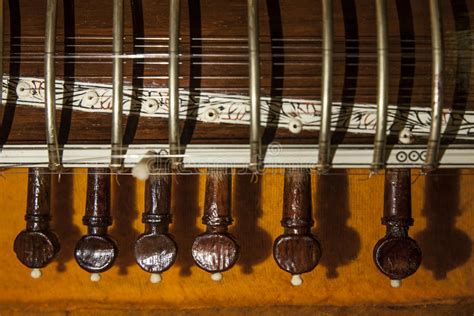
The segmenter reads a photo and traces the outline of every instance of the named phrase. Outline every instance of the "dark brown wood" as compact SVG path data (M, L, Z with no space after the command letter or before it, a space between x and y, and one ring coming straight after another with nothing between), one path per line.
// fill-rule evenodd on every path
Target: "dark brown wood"
M16 238L14 242L14 250L21 263L30 268L34 269L43 268L51 262L60 250L60 246L59 241L55 233L50 230L49 225L51 219L50 210L50 196L51 180L50 171L46 168L30 168L28 178L28 186L27 205L25 218L26 222L26 229L21 232Z
M247 16L246 1L192 1L194 8L188 8L188 1L182 1L180 53L182 53L180 72L180 86L198 95L201 91L230 93L248 95ZM276 100L282 97L320 100L321 48L321 6L310 0L279 1L263 1L260 5L261 94ZM424 0L388 1L389 47L389 103L394 105L430 107L431 103L431 44L429 3ZM375 2L371 0L334 1L334 102L341 103L349 114L353 103L376 103L376 30ZM57 50L56 74L58 79L106 83L111 84L112 3L84 0L71 3L64 9L64 1L58 1ZM168 1L145 0L124 6L125 39L124 54L157 54L146 58L125 58L124 69L125 81L138 89L144 87L167 87L167 73ZM445 108L473 110L474 101L472 90L471 18L474 5L472 0L456 2L441 0L445 41ZM5 1L5 72L12 77L43 77L43 46L46 3L40 0ZM7 106L0 109L2 120L0 143L44 142L43 110L16 106L12 94ZM110 116L66 110L57 112L61 141L66 143L110 143ZM248 126L235 126L223 125L219 128L209 128L210 124L189 122L181 127L184 143L248 143ZM131 117L124 121L127 141L138 143L167 142L166 120ZM285 129L266 128L264 142L276 141L284 143L310 143L319 138L316 131L293 135ZM342 126L334 135L333 143L373 143L373 136L345 133ZM389 144L397 144L397 137L389 137ZM79 55L88 57L80 59L72 58ZM94 119L94 127L89 123Z
M314 269L318 263L321 256L321 249L319 243L313 234L311 234L311 228L314 224L311 213L311 178L309 169L286 169L284 179L284 198L283 214L281 224L285 228L284 233L277 238L274 243L273 250L274 258L280 268L292 274L300 274L308 272Z
M145 232L139 236L134 246L135 258L138 265L147 272L152 273L160 273L166 271L172 266L176 259L177 253L177 245L172 235L168 233L168 229L169 225L172 221L171 208L171 179L169 161L168 159L157 158L154 162L152 173L146 183L145 192L145 210L142 216L142 221L145 225Z
M385 175L384 202L384 216L381 223L387 226L386 236L377 242L374 248L374 260L379 270L393 280L401 280L415 273L420 265L422 257L422 252L416 241L408 236L408 228L413 225L413 219L411 215L411 178L409 169L387 169Z
M206 232L198 236L195 240L192 247L192 255L195 262L198 266L208 272L215 273L225 271L229 269L237 262L239 255L239 246L234 236L228 233L228 227L233 222L230 211L231 199L231 179L230 170L222 169L209 169L206 180L206 185L204 215L201 222L207 226Z
M76 260L80 267L91 273L96 273L105 271L111 268L118 254L118 249L116 243L107 233L107 229L112 223L112 218L110 214L110 171L106 168L88 168L87 190L87 194L85 215L82 223L88 227L88 233L79 240L76 246L75 253Z

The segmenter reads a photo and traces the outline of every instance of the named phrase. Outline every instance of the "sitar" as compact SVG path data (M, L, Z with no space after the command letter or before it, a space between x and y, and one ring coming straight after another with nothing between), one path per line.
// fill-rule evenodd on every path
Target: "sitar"
M79 167L88 168L87 204L83 221L89 231L78 242L74 255L79 266L91 274L91 281L99 281L118 256L117 243L107 230L113 219L110 209L110 185L120 175L134 176L146 182L144 230L134 245L135 260L155 284L162 280L162 274L171 269L180 247L167 227L172 223L171 203L173 178L197 172L207 173L203 221L207 231L196 236L190 251L195 264L217 281L238 262L240 250L239 237L228 231L233 221L231 211L233 176L248 173L255 182L268 170L285 167L282 218L283 233L274 242L273 255L278 267L291 274L291 285L302 285L302 275L315 269L325 250L313 231L311 177L325 177L339 168L365 168L367 176L384 173L385 204L382 221L388 232L374 247L374 261L379 270L390 278L392 287L400 287L401 281L416 272L422 260L421 248L407 233L413 222L411 211L411 169L419 169L422 176L441 168L474 168L474 110L471 93L472 41L470 18L474 4L470 1L447 1L369 0L226 1L132 0L94 1L52 0L42 1L4 0L1 16L2 94L0 144L0 166L24 168L29 172L26 229L15 239L14 248L19 261L32 270L32 277L37 278L58 252L60 242L50 229L49 194L50 174L62 174ZM362 19L357 11L373 12Z

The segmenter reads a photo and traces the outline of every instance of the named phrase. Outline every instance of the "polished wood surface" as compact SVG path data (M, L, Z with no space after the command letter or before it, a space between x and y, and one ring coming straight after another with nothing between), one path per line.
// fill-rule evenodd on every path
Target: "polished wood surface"
M320 265L305 275L302 287L291 287L287 273L279 269L272 257L272 242L281 232L280 222L283 205L284 170L269 170L253 184L247 175L234 176L232 212L235 222L229 229L241 243L241 256L236 266L227 272L221 283L212 282L207 273L194 265L191 254L192 241L204 230L201 220L204 205L205 176L178 176L173 179L172 211L174 216L170 231L175 237L180 250L175 264L166 272L165 279L158 285L151 284L133 257L133 243L143 229L140 216L144 208L144 184L126 176L119 176L117 190L112 197L112 214L115 220L110 233L116 237L121 252L114 266L99 283L90 283L85 272L79 268L73 258L74 245L85 231L81 221L85 204L88 171L79 168L74 175L62 174L60 184L53 180L53 227L60 238L62 249L56 261L43 270L44 274L40 280L32 280L27 269L16 260L12 247L15 236L24 226L23 216L26 204L27 178L25 170L13 169L0 176L1 223L9 223L0 229L0 310L2 314L47 311L80 315L94 311L99 315L112 312L124 315L138 308L142 314L165 310L183 314L185 309L192 315L211 310L236 315L243 312L271 315L271 306L277 306L281 314L298 311L305 315L314 315L316 311L339 313L354 311L358 314L405 314L412 308L437 315L471 313L474 300L474 255L473 251L474 223L474 178L470 170L443 170L427 176L419 176L418 171L412 172L412 213L415 223L409 234L418 241L423 252L423 261L419 270L404 282L400 289L392 289L386 276L379 272L372 260L373 245L386 231L380 223L384 197L384 174L369 177L365 170L335 171L336 175L312 176L314 232L320 241L323 250Z
M51 178L50 171L46 168L30 168L28 171L28 186L27 203L25 219L27 228L19 233L14 242L14 250L19 261L29 268L42 268L51 262L60 250L60 243L55 233L51 231L50 227L51 215L50 200Z
M85 270L91 273L103 272L110 269L117 258L118 250L116 243L108 233L108 227L113 224L110 207L111 189L111 178L108 168L89 168L87 179L87 196L86 201L85 214L82 219L83 224L87 227L87 233L78 241L74 252L77 263Z
M247 9L245 1L227 1L194 0L181 2L181 74L180 87L191 91L197 98L202 91L248 95L247 32ZM260 20L261 78L262 95L277 101L283 97L320 100L321 48L321 8L318 2L307 0L261 1L259 16ZM388 1L389 37L389 105L431 107L431 39L428 1L410 0ZM334 102L341 102L347 113L351 113L353 103L376 103L376 27L375 2L370 0L334 1ZM112 1L58 1L57 51L56 78L65 80L111 83ZM125 82L137 89L144 87L167 87L167 71L168 1L144 0L125 3L125 52L124 68ZM473 96L470 92L472 84L471 23L474 2L470 0L441 0L445 43L445 108L461 110L472 109ZM43 47L45 2L37 0L5 1L5 72L12 77L14 88L20 76L43 77ZM66 109L57 111L60 143L110 143L110 115L78 112ZM0 110L2 121L0 143L44 142L43 110L15 105L15 95L10 95L8 104ZM189 120L181 125L182 143L248 143L248 126L218 126ZM125 143L167 142L167 120L131 116L124 119ZM293 143L315 143L319 133L304 131L296 136L284 128L276 129L270 126L263 133L264 144L274 141ZM345 132L343 126L337 131L332 143L373 143L373 137L366 135L359 136ZM396 135L390 135L389 144L397 141ZM189 112L188 119L197 114Z
M134 253L137 264L145 271L151 273L160 273L169 269L174 263L176 259L178 248L176 244L175 239L169 232L169 226L172 221L171 206L171 192L172 182L170 171L170 161L167 159L152 159L151 168L152 172L157 173L164 173L151 175L145 184L145 208L142 217L142 222L145 226L145 231L137 239L134 245Z
M311 233L311 229L314 223L312 219L312 211L311 202L312 198L311 183L311 169L298 168L290 168L285 170L284 181L283 212L281 224L284 228L284 233L275 240L273 247L273 255L277 263L283 270L293 274L299 274L308 272L314 269L320 260L321 254L321 248L319 243Z
M192 248L193 259L198 266L204 270L211 273L217 273L229 270L234 266L238 259L240 254L240 248L237 240L228 230L233 221L231 212L232 194L232 177L230 173L230 169L220 168L207 169L204 209L204 214L202 218L202 224L206 225L206 231L198 236L194 241Z
M385 173L384 198L384 210L381 222L386 226L386 236L378 241L374 248L374 261L381 272L385 274L392 280L401 280L415 273L419 267L422 260L422 252L416 241L409 237L408 232L410 227L414 222L412 215L411 180L411 173L410 169L387 169Z

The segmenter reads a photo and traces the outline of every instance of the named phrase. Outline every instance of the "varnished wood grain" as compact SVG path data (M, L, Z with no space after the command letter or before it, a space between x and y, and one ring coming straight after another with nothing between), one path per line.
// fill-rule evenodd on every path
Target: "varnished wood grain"
M374 260L379 270L393 280L401 280L411 275L416 272L420 265L422 260L422 252L416 241L408 236L408 230L413 224L412 211L411 184L410 169L390 169L385 172L384 199L384 215L382 218L382 222L387 228L386 236L378 241L374 248Z
M30 268L42 268L49 264L59 252L60 248L60 244L57 235L50 230L51 213L50 202L51 177L48 169L44 168L30 168L28 171L28 189L26 213L25 218L27 228L19 233L14 242L14 250L20 262Z
M228 232L228 227L233 221L230 208L232 188L230 170L226 169L209 169L206 178L206 184L204 214L202 218L202 223L206 225L206 231L195 238L192 248L192 255L195 262L202 269L209 272L214 273L226 271L232 268L238 260L240 252L240 247L235 237Z
M191 2L181 1L181 87L199 95L200 91L248 95L247 35L246 22L247 14L245 1L232 2L201 0ZM262 1L260 11L262 94L276 100L282 97L320 99L321 49L321 9L319 4L309 0ZM376 103L376 25L374 1L368 0L334 1L334 102L341 102L349 114L354 103ZM397 0L388 2L389 36L389 103L402 106L430 106L431 79L431 45L428 3L424 1ZM66 0L58 2L57 51L57 78L80 81L111 83L112 2ZM125 3L125 52L130 58L125 58L124 69L125 81L136 89L144 87L167 87L167 71L168 1L144 0ZM442 0L442 5L445 46L445 108L463 111L472 108L472 53L471 17L474 4L472 0ZM5 1L5 72L15 78L22 76L43 77L43 47L45 3L40 0ZM58 113L61 143L108 143L110 139L110 116L81 113L65 109ZM13 99L0 112L2 118L0 142L21 143L28 141L44 141L44 129L41 110L33 110L15 105L14 96L9 96ZM244 143L248 140L248 128L244 126L212 125L189 121L181 127L182 143L199 142ZM126 128L126 142L167 142L167 125L164 119L148 119L130 116ZM305 132L296 136L285 130L269 127L264 132L264 142L315 142L318 138L318 132ZM372 137L358 136L340 131L334 137L333 143L349 142L372 143ZM144 59L140 54L159 54ZM77 59L71 57L88 54L87 58ZM396 142L396 137L389 137L389 143Z
M108 168L88 168L87 191L85 214L82 220L83 224L88 227L88 232L76 243L75 254L76 262L85 270L91 273L103 272L111 268L118 254L118 249L116 243L107 232L110 225L112 225L112 218L110 212L110 176Z
M311 229L314 223L312 219L311 194L311 180L310 169L305 169L291 168L285 170L283 205L283 214L281 223L284 228L284 233L275 240L273 248L273 255L279 267L288 272L294 274L300 274L308 272L314 269L318 263L321 257L321 248L319 243L311 232Z
M171 207L171 187L172 187L170 170L169 166L170 162L166 159L155 159L151 165L151 169L153 173L147 181L145 187L145 211L142 216L142 221L145 225L145 232L139 236L134 245L134 253L137 264L144 270L151 273L160 273L169 269L174 263L176 259L178 248L173 236L168 233L168 226L172 222Z
M379 223L383 208L384 174L369 177L365 170L338 171L325 177L312 176L313 216L316 224L313 231L321 242L323 253L319 266L305 275L303 286L295 288L288 283L288 274L279 269L271 256L272 242L282 231L280 224L284 185L283 170L269 170L253 185L247 175L235 175L233 183L235 188L232 212L235 222L230 231L240 240L242 255L235 267L227 272L222 282L217 284L210 279L208 273L193 265L190 250L194 237L205 229L201 224L204 204L205 176L179 176L173 184L178 194L172 198L173 223L170 228L181 250L174 265L167 271L165 281L157 285L152 285L133 259L133 242L143 227L140 216L144 209L144 183L119 177L120 207L115 209L112 230L124 246L117 260L121 262L109 270L106 278L97 284L91 284L85 273L68 254L72 254L77 239L67 240L70 234L78 235L87 231L81 222L85 206L87 175L86 169L76 169L74 176L61 175L62 192L73 192L54 197L53 219L62 213L62 220L53 224L62 242L61 262L55 261L45 269L44 279L32 282L27 269L17 261L11 245L15 236L24 226L23 216L26 203L27 177L25 170L13 169L0 178L1 223L9 223L0 230L0 309L3 314L22 314L48 311L57 314L85 315L93 312L98 315L163 312L195 315L219 312L232 315L260 313L266 315L297 313L314 316L318 312L342 314L351 313L362 315L405 315L415 310L421 315L428 313L435 315L463 314L472 310L474 287L471 277L474 273L473 247L474 233L474 206L472 202L474 179L470 170L444 170L425 177L414 171L412 175L412 214L416 224L410 230L411 236L419 242L424 258L420 269L403 283L401 289L392 289L386 277L378 271L372 260L373 245L385 232L385 227Z

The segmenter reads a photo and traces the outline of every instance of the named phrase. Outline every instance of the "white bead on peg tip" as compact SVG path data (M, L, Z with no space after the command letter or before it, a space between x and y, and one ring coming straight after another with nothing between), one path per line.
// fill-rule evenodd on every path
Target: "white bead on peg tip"
M223 276L220 272L216 273L211 274L211 279L214 281L218 282L222 280Z
M161 282L162 278L160 274L158 273L152 273L150 276L150 282L154 284Z
M391 287L394 288L400 288L402 284L402 280L398 279L391 279L390 282Z
M298 286L302 285L303 281L300 275L298 274L294 274L296 275L292 275L291 282L292 285L294 286Z
M32 269L30 274L31 278L35 279L39 279L42 275L42 273L41 269L35 269L37 268L33 269Z
M101 275L98 273L92 273L90 276L90 280L93 282L99 282L101 279Z

